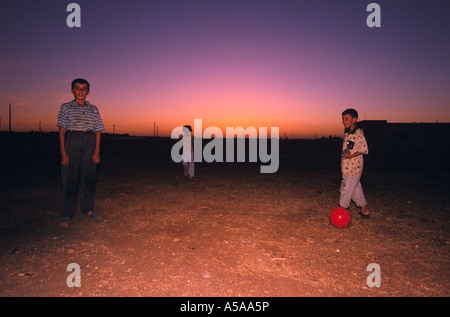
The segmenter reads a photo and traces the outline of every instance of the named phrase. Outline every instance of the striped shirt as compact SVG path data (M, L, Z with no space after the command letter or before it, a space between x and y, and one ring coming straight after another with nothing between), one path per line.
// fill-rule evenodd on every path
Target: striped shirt
M71 131L81 131L85 132L87 131L94 132L104 131L105 129L102 121L97 107L93 105L86 101L87 106L83 107L76 104L75 101L71 101L62 105L59 111L57 126L65 128Z

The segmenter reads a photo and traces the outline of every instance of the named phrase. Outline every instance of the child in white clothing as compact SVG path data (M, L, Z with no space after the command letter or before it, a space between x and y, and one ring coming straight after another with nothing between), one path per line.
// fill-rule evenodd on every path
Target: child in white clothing
M341 157L341 163L342 179L340 191L340 206L346 209L350 207L351 199L355 202L357 206L361 208L360 214L361 218L369 218L370 214L360 181L363 170L363 154L368 154L368 146L362 130L357 126L358 112L353 109L347 109L342 114L342 121L345 128L345 132Z
M194 179L195 166L194 159L194 137L191 135L192 129L190 125L187 125L183 127L183 131L185 135L184 137L189 138L188 143L190 143L187 151L183 153L182 159L182 163L184 170L184 175L189 177L190 181Z

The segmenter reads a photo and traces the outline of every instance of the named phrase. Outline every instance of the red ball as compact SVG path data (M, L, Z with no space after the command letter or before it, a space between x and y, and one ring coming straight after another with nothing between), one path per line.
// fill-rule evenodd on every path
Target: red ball
M351 215L348 210L342 207L336 207L331 210L331 211L329 215L329 220L331 224L337 228L343 229L348 227L351 223L352 218Z

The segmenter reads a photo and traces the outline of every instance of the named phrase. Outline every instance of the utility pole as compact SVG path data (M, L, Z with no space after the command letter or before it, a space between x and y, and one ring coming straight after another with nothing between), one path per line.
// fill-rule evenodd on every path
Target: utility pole
M41 127L41 121L39 121L39 132L41 133L42 132Z
M154 138L156 135L156 122L154 122Z
M11 104L9 104L9 132L11 132Z

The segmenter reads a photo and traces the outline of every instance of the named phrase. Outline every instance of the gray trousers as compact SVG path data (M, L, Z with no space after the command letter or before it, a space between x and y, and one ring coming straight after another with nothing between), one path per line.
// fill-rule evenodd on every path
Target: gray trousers
M90 132L77 132L67 131L65 139L65 150L69 158L69 162L68 166L61 165L62 194L61 211L62 217L71 217L75 214L79 188L81 184L80 210L83 213L93 211L94 205L94 198L97 172L95 164L92 157L95 150L96 137L94 133Z
M342 174L342 180L340 190L340 201L339 205L346 209L350 207L351 200L353 200L358 207L362 207L367 205L363 191L360 181L361 175L355 176L346 175Z

